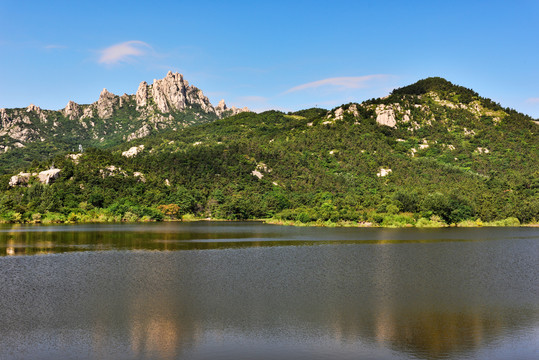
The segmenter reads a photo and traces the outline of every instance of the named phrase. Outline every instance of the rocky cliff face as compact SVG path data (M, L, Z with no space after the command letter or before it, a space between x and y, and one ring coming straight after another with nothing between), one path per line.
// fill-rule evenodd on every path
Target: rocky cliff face
M107 89L103 89L98 100L96 105L98 117L102 119L107 119L113 116L115 105L119 102L119 97L107 91Z
M147 109L149 102L155 104L155 108L159 111L164 114L181 111L194 106L198 106L203 112L214 114L220 117L234 115L240 112L249 111L247 108L240 109L234 108L228 109L222 99L216 108L202 92L203 91L190 84L184 78L182 74L169 72L164 79L154 80L153 84L148 85L145 81L141 82L135 96L136 105L137 109Z
M148 94L148 85L145 80L140 83L140 84L135 96L136 99L137 109L138 110L145 108L147 104Z
M72 101L69 101L63 111L65 117L69 118L71 120L78 118L82 115L81 107L76 103Z
M174 130L197 123L210 121L239 113L249 109L228 108L222 99L215 108L202 91L185 80L182 74L169 72L164 79L155 79L152 84L142 81L135 94L118 96L104 89L96 102L82 106L70 100L65 108L58 111L44 110L32 104L26 108L14 109L0 109L0 153L18 147L23 147L27 142L49 140L59 141L63 138L75 139L88 145L106 141L118 143L146 136L153 132L168 129Z
M169 72L164 79L154 79L153 83L149 84L145 81L141 82L135 95L124 95L120 97L109 92L105 89L101 92L98 102L89 106L96 109L99 118L106 119L111 118L117 108L129 103L133 99L136 105L136 110L140 112L142 117L151 117L157 112L163 114L168 114L185 111L186 109L197 108L199 111L198 115L211 114L217 115L219 118L236 114L245 111L250 111L246 108L239 109L234 107L228 109L223 99L215 108L201 90L194 86L189 84L184 78L182 74L176 73ZM73 112L74 106L70 103L63 112L73 117L80 117L80 111Z

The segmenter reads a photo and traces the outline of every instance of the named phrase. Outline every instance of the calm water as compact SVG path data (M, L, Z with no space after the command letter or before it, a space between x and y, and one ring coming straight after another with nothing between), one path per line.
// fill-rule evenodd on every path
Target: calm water
M200 222L180 224L37 226L0 227L0 359L539 359L539 228L498 228L421 230L300 228L252 223L221 223Z

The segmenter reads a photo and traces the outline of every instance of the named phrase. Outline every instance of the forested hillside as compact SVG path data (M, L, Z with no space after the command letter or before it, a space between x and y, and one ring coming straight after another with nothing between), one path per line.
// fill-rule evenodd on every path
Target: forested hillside
M536 222L539 218L539 155L537 131L539 127L534 119L481 97L472 90L454 85L441 78L429 78L395 91L386 98L370 100L360 104L351 103L332 110L309 109L287 114L273 110L259 114L247 112L213 122L155 134L107 149L89 148L82 153L68 152L25 167L26 175L5 174L1 179L0 211L4 222L31 221L37 222L161 220L165 218L180 218L184 214L223 219L249 219L270 218L298 223L399 226L437 226L453 224L467 225L495 222L499 225ZM36 174L53 166L60 170L50 184L43 184Z

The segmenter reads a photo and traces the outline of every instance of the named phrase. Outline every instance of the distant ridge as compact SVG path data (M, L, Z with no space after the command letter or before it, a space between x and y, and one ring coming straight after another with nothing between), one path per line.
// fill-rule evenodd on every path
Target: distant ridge
M71 147L76 144L82 144L86 146L106 146L143 137L164 130L174 130L198 123L204 123L250 110L248 109L228 108L223 99L214 107L201 90L187 82L182 74L169 72L164 78L154 80L152 84L141 82L135 95L124 94L120 96L103 89L97 101L91 104L81 105L69 100L65 108L57 111L43 109L32 104L26 108L0 109L0 152L7 152L16 148L22 148L36 141L45 142L53 139L56 144Z

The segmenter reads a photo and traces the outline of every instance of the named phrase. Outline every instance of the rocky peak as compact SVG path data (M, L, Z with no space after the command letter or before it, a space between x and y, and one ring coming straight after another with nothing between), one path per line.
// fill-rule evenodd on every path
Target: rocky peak
M226 104L224 99L220 100L216 108L214 109L222 111L226 111L228 108Z
M100 118L106 119L111 117L113 113L114 106L118 100L117 96L111 93L105 88L104 88L101 93L99 98L97 102L97 111Z
M113 98L115 95L111 93L105 88L104 88L100 94L100 99L103 98Z
M48 139L50 134L66 135L68 132L74 136L90 137L95 140L104 141L105 137L120 137L129 140L146 136L153 131L158 131L168 128L176 130L180 126L186 126L198 122L203 122L232 115L249 110L245 108L228 107L222 99L215 108L200 89L188 83L181 74L169 71L163 79L154 80L152 84L142 81L139 85L136 94L117 96L106 89L102 90L97 101L87 105L80 105L70 100L64 108L57 111L43 110L32 103L27 108L7 109L0 109L0 136L10 143L9 147L17 146L22 147L24 143ZM95 121L97 117L103 120L111 119L118 110L124 115L129 113L129 121L124 124L108 124L104 127L96 125ZM190 112L187 120L182 120L177 113L186 111ZM136 111L123 111L127 107L133 106L136 102ZM44 126L35 127L36 121L41 122ZM8 145L2 144L0 150L6 149ZM75 121L68 124L63 122L67 120Z
M208 112L215 112L215 110L207 97L203 94L202 90L199 89L193 86L188 86L187 89L186 94L188 102L192 104L196 104L200 105L203 111Z
M157 110L164 114L177 111L182 111L193 105L198 105L205 113L214 113L219 116L234 114L245 111L250 111L246 108L240 109L227 107L222 99L215 108L201 90L196 87L189 84L180 73L169 71L163 79L154 79L150 86L145 80L141 82L135 95L137 110L142 112L147 115L151 114L151 111L144 111L151 102L147 101L151 98Z
M47 122L47 118L43 110L39 107L33 104L31 104L26 108L26 112L29 113L34 113L38 115L40 120L43 122ZM28 117L29 116L25 116L23 121L26 123L30 123L31 122Z
M4 129L11 123L11 120L5 108L1 108L0 111L0 118L1 128Z
M220 100L216 108L217 109L224 110L222 111L227 110L227 107L224 99Z
M224 112L228 110L228 108L224 100L225 99L222 99L215 108L215 111L217 115L221 117L221 116Z
M199 105L202 111L209 113L213 113L222 116L226 110L229 115L230 109L224 103L215 108L201 90L196 87L189 84L180 73L169 71L163 79L154 79L150 86L145 80L141 82L134 97L137 111L140 111L143 117L152 116L153 110L147 107L153 103L156 110L164 114L184 110L192 105ZM103 89L97 102L92 105L93 108L97 108L98 116L105 119L111 117L115 108L123 106L128 100L132 99L132 95L125 95L120 97L110 93L107 89ZM248 109L239 109L233 108L235 113L243 111L248 111Z
M154 79L152 86L152 96L159 110L164 113L168 113L172 110L183 110L186 106L186 89L189 83L184 82L183 75L178 73L173 73L169 71L166 77L158 80Z
M66 106L63 111L64 115L65 116L69 118L71 120L75 119L81 116L82 113L81 108L78 104L73 101L70 100Z
M121 108L125 104L130 100L131 96L125 93L123 95L119 97L119 105Z
M27 107L26 112L37 112L37 113L41 112L41 108L33 104L31 104Z
M136 100L137 109L138 109L147 105L148 91L148 85L146 81L142 81L139 86L135 96Z
M234 106L231 106L233 107L227 109L226 111L229 117L243 112L250 112L250 110L248 107L238 108Z

